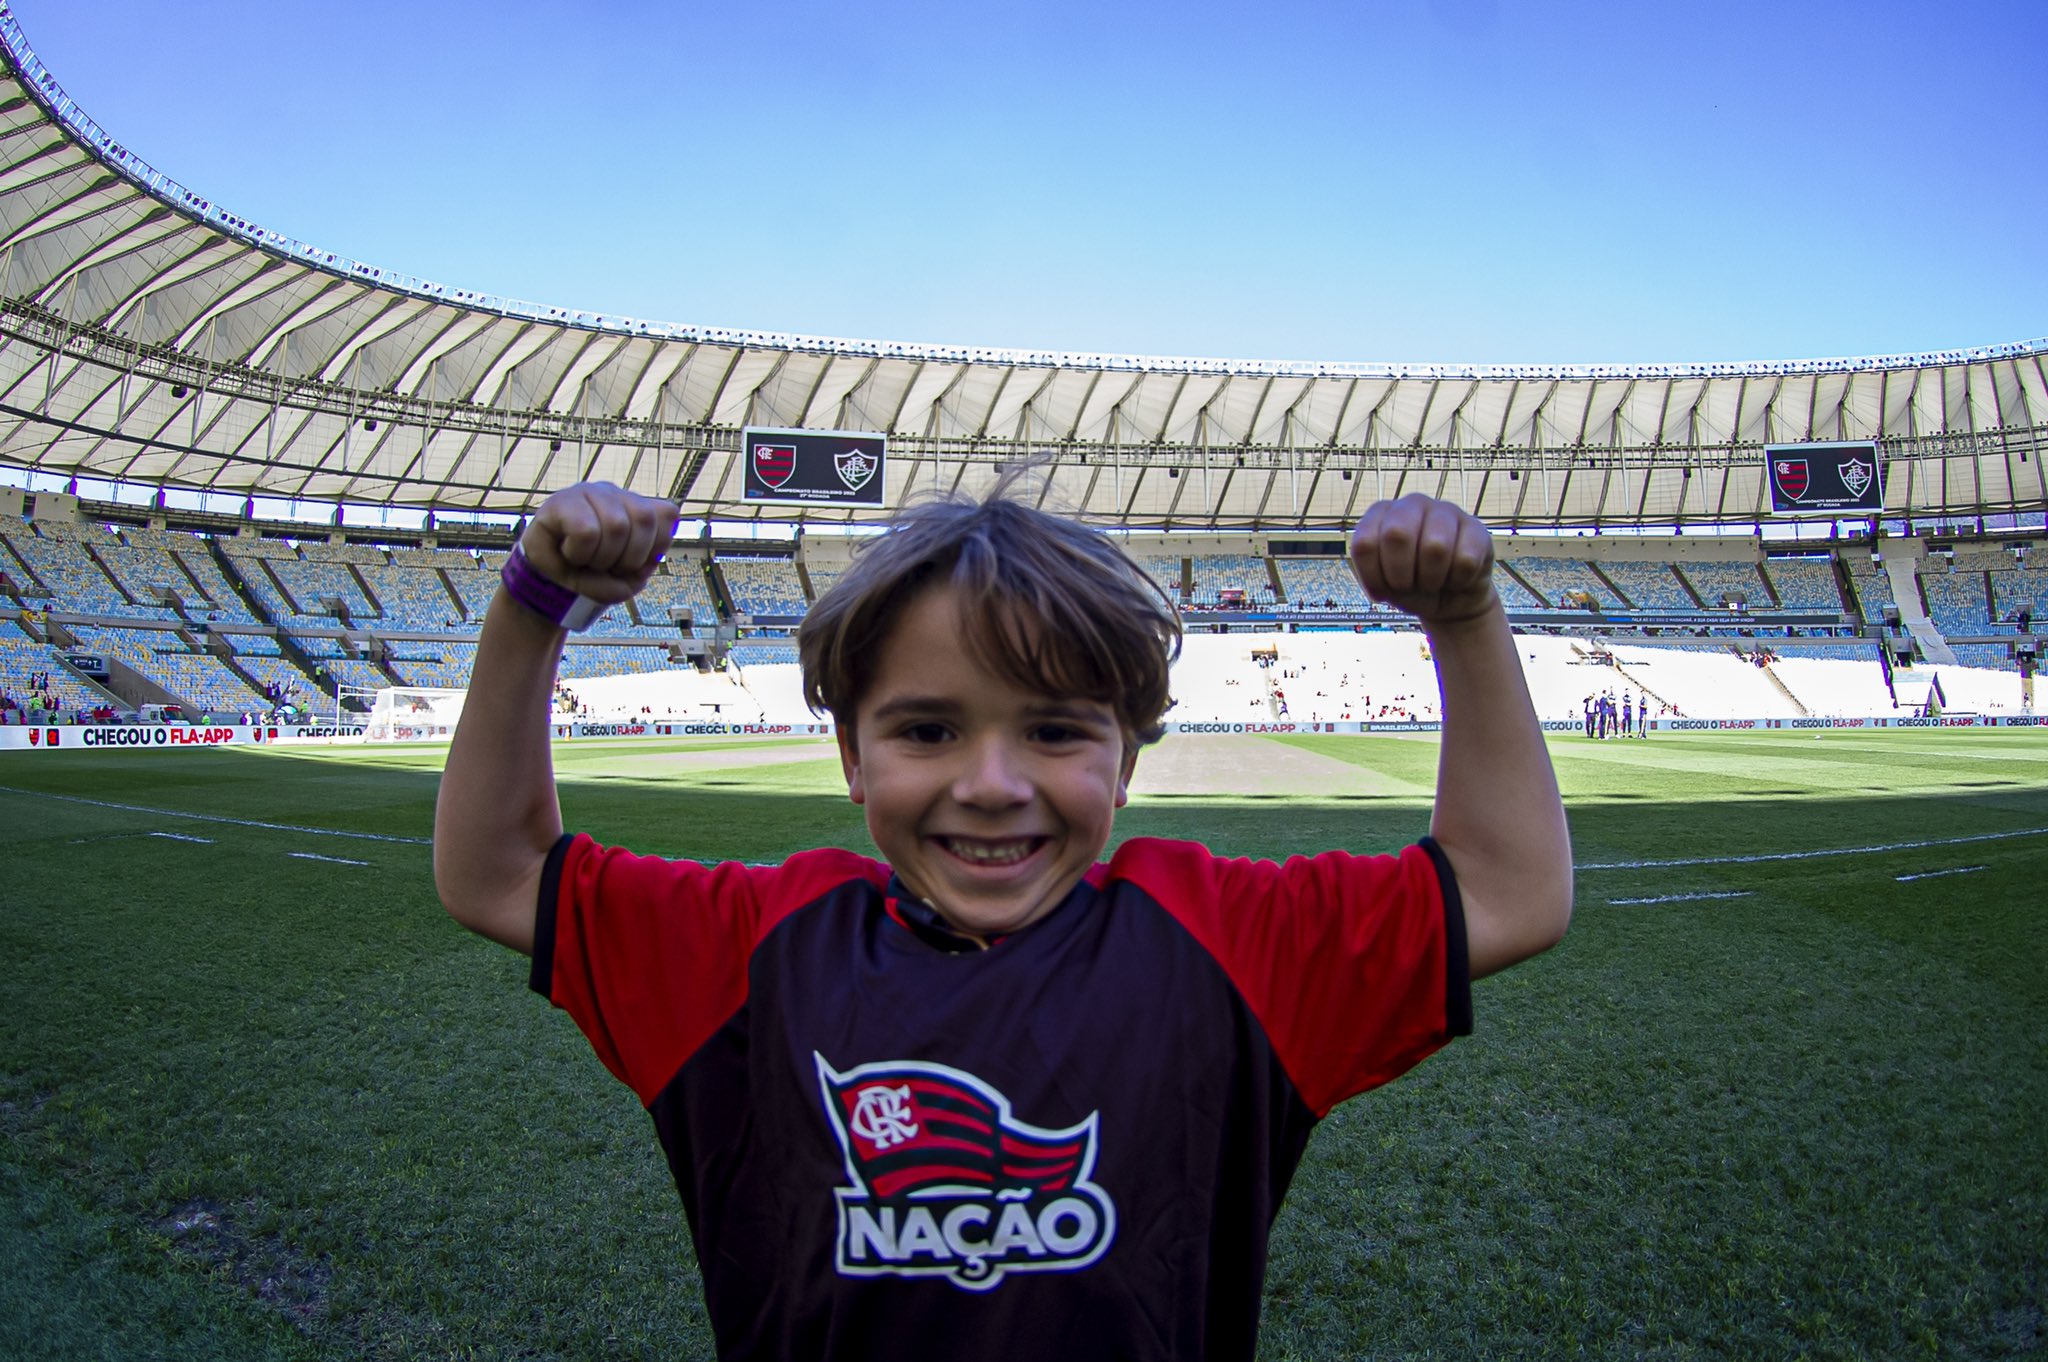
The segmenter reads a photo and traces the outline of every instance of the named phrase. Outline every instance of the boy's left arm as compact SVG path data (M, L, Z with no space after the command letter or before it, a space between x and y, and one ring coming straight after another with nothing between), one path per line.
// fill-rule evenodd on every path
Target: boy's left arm
M1370 506L1351 537L1350 554L1360 581L1373 598L1416 615L1429 639L1441 689L1443 725L1432 832L1455 872L1464 909L1471 977L1476 978L1505 968L1557 944L1570 920L1573 890L1572 854L1564 810L1540 722L1536 716L1503 605L1493 585L1492 538L1480 520L1448 502L1412 495Z

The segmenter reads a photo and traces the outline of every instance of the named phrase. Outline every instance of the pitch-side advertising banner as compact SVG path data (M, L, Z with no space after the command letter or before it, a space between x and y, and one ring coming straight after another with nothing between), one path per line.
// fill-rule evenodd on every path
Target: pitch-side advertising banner
M365 729L359 725L278 725L221 727L128 724L122 725L0 725L0 751L192 750L221 747L365 741ZM1773 718L1659 718L1649 721L1650 733L1780 730L1854 730L1934 728L2048 728L2048 715L1955 715L1922 718L1889 716ZM832 736L831 723L738 724L663 721L658 723L577 723L551 726L555 739L655 739L702 736L778 738ZM1439 731L1439 721L1257 722L1182 722L1166 724L1168 734L1249 735L1404 733ZM1582 720L1546 720L1541 725L1549 733L1584 733ZM446 730L406 735L417 739L447 741Z
M227 725L143 724L81 725L72 724L0 725L0 750L189 750L201 748L360 739L364 732L362 725L302 724Z

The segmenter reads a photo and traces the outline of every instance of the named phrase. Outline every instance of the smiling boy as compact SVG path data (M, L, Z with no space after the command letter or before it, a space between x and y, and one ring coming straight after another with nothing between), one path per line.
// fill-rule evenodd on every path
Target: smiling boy
M721 1357L1251 1357L1269 1228L1312 1128L1335 1103L1399 1074L1470 1026L1469 981L1545 949L1570 917L1570 852L1555 783L1491 575L1491 539L1464 511L1420 496L1370 508L1353 535L1351 561L1370 594L1415 613L1431 637L1446 713L1432 835L1397 855L1230 860L1194 843L1132 838L1102 860L1142 745L1159 737L1179 631L1172 606L1106 536L1005 498L925 502L903 513L808 614L798 637L807 700L834 718L847 783L883 860L822 848L771 866L662 861L562 835L543 718L563 625L644 587L674 531L674 506L590 484L554 496L533 519L489 613L436 814L436 880L450 913L475 930L533 955L532 985L568 1012L651 1113L689 1216Z

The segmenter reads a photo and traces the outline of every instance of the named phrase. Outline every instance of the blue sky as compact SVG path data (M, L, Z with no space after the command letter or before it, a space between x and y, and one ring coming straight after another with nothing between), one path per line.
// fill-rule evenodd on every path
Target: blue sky
M875 339L1166 355L1407 362L1738 361L1917 352L2048 336L2048 152L2048 3L1586 4L1413 0L1347 4L838 4L359 0L346 6L146 0L11 0L27 38L70 94L113 135L166 173L252 221L376 265L531 301L670 321Z

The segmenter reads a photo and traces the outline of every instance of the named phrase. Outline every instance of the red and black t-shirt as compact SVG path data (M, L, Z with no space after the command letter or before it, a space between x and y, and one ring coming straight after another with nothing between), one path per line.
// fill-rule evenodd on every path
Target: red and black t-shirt
M720 1354L729 1358L1251 1358L1271 1225L1313 1125L1337 1102L1397 1076L1471 1025L1463 917L1447 861L1428 840L1393 857L1331 853L1279 863L1219 857L1197 844L1136 838L1096 865L1057 910L987 950L956 950L905 911L887 865L840 850L807 852L777 866L711 865L640 857L576 836L557 845L542 887L531 983L574 1017L603 1061L649 1108L689 1216Z

